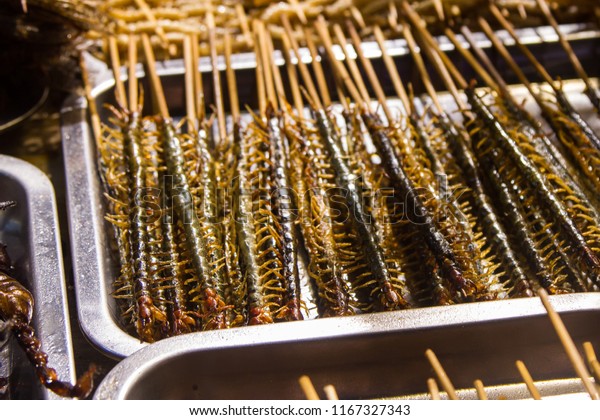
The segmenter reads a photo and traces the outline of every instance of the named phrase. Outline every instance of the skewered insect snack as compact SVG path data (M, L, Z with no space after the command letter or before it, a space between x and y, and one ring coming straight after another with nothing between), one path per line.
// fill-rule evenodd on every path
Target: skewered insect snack
M316 33L296 23L311 20L309 10L296 7L297 16L276 12L271 19L249 21L243 36L255 47L258 108L241 119L236 82L230 59L235 40L232 32L220 33L216 9L206 8L208 49L211 57L213 104L207 104L198 70L198 34L187 35L182 42L186 68L186 117L179 123L171 119L154 63L155 46L147 34L141 36L151 93L159 107L159 115L142 115L134 70L137 48L135 37L129 37L129 110L119 109L99 140L102 177L116 234L121 274L115 282L115 296L123 302L124 321L146 342L181 333L309 318L308 306L314 304L319 317L533 295L540 287L551 293L597 290L600 266L597 198L592 193L597 165L593 154L580 151L566 134L578 131L592 152L596 134L578 120L557 84L551 84L557 105L551 107L540 93L531 92L558 133L564 133L558 148L514 99L492 67L485 70L468 50L459 50L490 88L474 90L451 64L415 12L420 6L401 3L397 18L433 107L418 110L420 100L409 95L386 51L383 31L370 25L357 7L343 20L358 58L353 60L343 27L337 23L330 28L346 59L338 61L325 18L316 18ZM403 109L395 116L369 59L362 52L361 37L373 32ZM435 65L465 117L462 123L441 106L428 74L425 59ZM276 64L273 44L282 47L288 79L284 78ZM225 54L227 89L222 89L217 55ZM302 45L310 51L312 72L299 56ZM224 92L229 94L232 120L228 125ZM371 103L369 87L375 92L382 114ZM332 70L335 90L329 91L327 69ZM147 191L140 201L130 194L139 188ZM117 84L117 96L125 105L125 91ZM449 18L443 9L434 11L440 19ZM314 291L314 302L305 294L306 287ZM106 43L113 51L119 46L111 39ZM344 111L332 104L336 94ZM302 90L311 114L303 108ZM294 108L285 97L291 91ZM370 86L361 79L366 73Z

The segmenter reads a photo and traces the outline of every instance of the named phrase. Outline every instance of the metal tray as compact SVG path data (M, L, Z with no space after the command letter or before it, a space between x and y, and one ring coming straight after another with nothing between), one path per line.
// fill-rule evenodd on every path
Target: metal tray
M86 100L80 96L72 96L65 102L62 112L63 149L65 161L68 206L78 313L82 329L90 341L101 351L114 358L124 358L147 345L129 334L119 325L117 303L110 297L111 285L116 275L116 268L110 254L110 228L104 220L105 211L102 188L99 183L96 151L88 121ZM399 331L412 326L417 318L422 329L457 321L462 323L486 321L473 314L488 308L508 308L499 312L505 317L522 316L522 312L511 312L515 302L493 302L470 305L467 310L455 306L439 312L437 308L414 309L396 313L335 320L322 320L274 326L275 331L295 336L304 330L308 335L304 338L329 337L317 331L328 329L328 334L334 331L324 327L335 324L345 334L360 334L360 325L377 325L390 326ZM172 116L184 116L183 60L173 60L156 64ZM112 72L102 63L88 56L87 62L92 78L92 92L102 120L106 121L109 112L102 105L114 102ZM239 54L234 57L234 67L237 71L241 102L255 103L254 67L255 63L253 54ZM202 333L181 340L196 340L206 346L219 347L224 340L235 342L236 337L245 337L249 340L255 340L250 334L256 334L269 343L274 337L266 333L263 337L257 329L239 328L221 333ZM556 45L556 37L550 28L523 30L522 36L527 43L543 43L539 56L542 61L555 59L554 50L548 45ZM569 25L563 28L576 45L587 50L586 57L600 46L599 33L578 25ZM416 73L410 73L412 67L404 40L389 41L388 49L401 64L399 68L408 73L403 80L412 81ZM205 74L204 86L211 86L209 58L203 58L199 69ZM574 306L563 309L576 309L590 298L586 296L575 296L564 300ZM376 58L381 54L374 43L365 43L367 56ZM145 92L151 91L140 65L138 76ZM438 40L444 49L451 51L453 46L444 38ZM212 103L211 89L206 89L206 103ZM150 95L146 95L145 110L151 110ZM568 75L568 63L562 62L565 71L559 74ZM382 68L381 61L374 60L375 67ZM574 94L580 88L576 83L571 90ZM305 50L301 59L310 61ZM505 34L500 31L500 36L510 43ZM464 63L466 77L470 77ZM224 70L224 61L218 65ZM482 42L483 47L490 46Z
M582 393L583 389L578 381L551 381L557 379L574 377L573 371L540 301L534 298L478 303L339 318L312 320L294 323L255 326L231 330L197 333L166 339L148 346L119 363L105 378L96 391L94 399L288 399L304 398L296 379L303 374L309 374L317 389L333 383L342 399L387 398L409 395L413 398L424 398L426 379L433 375L423 353L429 347L435 351L456 387L472 389L472 381L479 377L488 387L489 397L526 398L525 385L497 386L522 382L514 365L515 360L523 359L535 379L545 381L542 396ZM551 296L550 301L560 313L576 343L590 339L596 347L600 341L596 326L600 320L600 292L578 295ZM463 391L460 398L473 398L473 392Z
M52 184L45 174L29 163L12 157L0 155L0 201L11 200L17 201L17 206L0 213L0 241L5 243L15 269L15 277L23 282L33 294L35 301L33 320L33 325L42 343L42 350L48 354L50 366L55 368L61 380L75 381L75 374L67 303L65 278L63 266L56 205ZM0 355L0 364L9 360L0 370L0 376L10 372L10 398L29 399L60 399L40 384L24 355L13 339Z

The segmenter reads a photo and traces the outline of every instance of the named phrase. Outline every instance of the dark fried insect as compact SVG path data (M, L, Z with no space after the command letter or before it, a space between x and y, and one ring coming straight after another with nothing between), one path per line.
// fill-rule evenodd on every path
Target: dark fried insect
M60 381L55 370L48 366L48 355L41 350L41 343L37 338L31 323L33 311L33 297L29 291L16 280L11 277L6 273L11 270L11 263L5 245L0 244L0 320L6 322L33 366L40 381L44 386L61 397L85 399L93 389L93 381L98 369L93 364L88 370L75 384Z
M595 254L590 248L579 230L573 221L564 205L557 197L545 177L527 157L521 150L515 140L508 134L503 126L478 96L473 89L469 88L466 93L473 110L490 131L494 140L505 152L515 164L531 186L534 193L547 209L549 215L564 233L583 265L589 269L592 277L597 278L600 271L600 262Z
M291 320L299 320L303 319L300 309L298 258L298 241L293 212L297 209L296 202L289 177L289 149L285 135L280 126L280 120L274 113L273 109L269 107L267 111L267 130L271 146L273 191L272 200L274 212L278 219L280 228L282 263L282 278L284 282L283 286L286 291L286 295L281 312L276 315L281 318Z
M434 255L444 275L450 282L459 300L473 298L476 293L476 286L471 279L465 278L461 269L448 241L436 228L430 213L421 201L416 192L414 186L405 172L393 147L388 137L382 128L378 118L364 115L363 117L370 132L375 146L382 159L382 163L394 186L406 200L408 218L415 223L423 238Z
M376 239L372 224L367 220L368 216L360 195L360 188L350 169L344 160L340 140L332 128L332 124L324 110L316 110L313 106L313 111L321 137L330 156L335 173L337 184L346 191L346 199L357 230L364 244L369 268L381 288L385 293L383 305L387 308L396 308L400 306L403 300L390 284L390 274L381 248Z
M459 166L466 184L472 192L470 196L474 208L479 217L481 229L496 255L506 269L511 288L511 294L519 296L533 296L532 290L523 268L516 255L509 241L504 228L500 222L488 195L484 189L475 158L462 131L457 129L445 115L439 115L436 122L445 133L445 138L449 145L455 162Z

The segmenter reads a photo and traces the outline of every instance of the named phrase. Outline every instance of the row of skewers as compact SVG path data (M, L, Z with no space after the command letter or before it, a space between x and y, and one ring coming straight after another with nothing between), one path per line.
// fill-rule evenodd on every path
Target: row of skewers
M563 321L550 302L547 293L541 288L538 294L559 339L583 388L592 400L600 400L600 363L597 358L592 342L583 342L585 360L579 352ZM438 400L442 399L441 387L445 393L444 398L450 400L460 399L459 394L434 351L427 348L425 355L429 362L436 378L431 377L427 379L428 397L432 400ZM535 400L542 400L542 395L535 383L530 372L522 360L516 360L515 365L531 398ZM307 400L320 400L319 395L309 375L303 375L297 380ZM473 383L473 390L462 389L463 398L472 393L480 400L488 400L488 394L484 385L480 379L475 379ZM339 398L335 385L324 385L323 390L328 400L338 400Z
M460 44L449 28L447 34L488 87L477 90L462 77L408 3L401 3L404 20L401 30L432 102L423 108L404 87L379 27L372 28L401 107L399 114L390 106L370 60L363 55L360 35L350 20L346 28L358 60L352 59L342 26L333 24L333 34L347 59L338 62L326 21L319 17L315 25L323 49L319 52L310 37L305 38L312 55L311 68L299 58L299 46L288 18L282 17L282 47L288 84L275 63L273 39L264 23L253 21L258 107L245 122L240 111L235 72L231 65L231 38L226 34L223 40L231 120L227 126L217 62L216 34L211 40L215 118L205 113L202 81L198 72L198 47L192 35L184 39L186 117L176 124L170 114L155 65L154 52L148 34L141 37L151 89L160 114L143 117L135 69L138 48L136 36L130 37L128 92L121 80L117 40L108 39L115 74L117 106L111 124L103 126L92 108L92 121L98 144L101 176L106 193L120 270L113 295L123 304L124 319L143 341L151 341L185 332L302 319L309 304L305 290L313 289L319 316L332 316L532 295L541 288L553 293L592 291L599 287L600 220L597 191L600 180L600 143L595 132L574 109L559 85L546 75L552 93L533 89L484 19L479 21L485 33L528 88L555 134L551 139L535 119L519 105L483 51L472 45L478 60ZM440 75L462 115L462 124L451 116L433 88L421 51ZM541 72L543 68L519 41L501 12L492 4L490 11L514 36L519 47ZM333 107L325 76L325 64L335 76L339 108ZM597 110L597 93L586 76L586 92ZM382 112L376 112L362 73L366 75ZM301 283L303 270L310 280L306 288ZM539 0L542 10L551 18L551 11Z

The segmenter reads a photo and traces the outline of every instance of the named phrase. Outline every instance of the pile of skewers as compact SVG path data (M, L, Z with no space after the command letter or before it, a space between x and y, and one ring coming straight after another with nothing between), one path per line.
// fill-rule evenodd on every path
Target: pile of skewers
M590 341L583 344L587 367L572 338L564 324L560 316L552 306L545 291L541 288L538 293L554 329L558 336L578 378L583 388L592 400L600 400L600 366L593 346ZM464 389L460 391L461 397L433 350L427 349L425 354L437 379L433 378L427 378L428 397L432 400L438 400L442 399L438 382L445 392L444 399L452 400L463 399L473 399L472 395L481 400L488 400L488 394L482 381L478 379L473 381L474 389ZM541 400L542 396L523 360L516 360L515 365L531 398L535 400ZM320 400L319 395L309 375L303 375L298 380L300 387L308 400ZM324 386L323 390L328 400L338 400L339 396L335 386L330 384ZM407 396L394 396L403 399ZM500 399L506 399L503 394Z
M531 93L554 132L551 137L516 100L484 52L472 44L476 57L462 46L449 27L446 33L487 86L477 90L462 77L408 3L401 3L402 32L429 96L418 100L406 89L387 50L383 33L376 25L372 29L400 104L400 112L391 107L370 60L363 53L361 36L350 19L346 24L351 46L341 25L332 25L333 36L346 56L344 62L337 59L327 23L322 16L314 22L322 50L318 49L309 29L303 29L313 71L300 58L298 33L283 14L281 44L287 79L274 61L274 38L265 24L255 19L251 28L256 59L257 110L245 117L240 111L236 76L231 63L232 40L227 32L222 40L230 107L230 124L226 118L218 64L217 34L213 30L209 42L213 71L214 115L207 115L203 83L198 72L198 44L192 35L184 37L186 117L177 123L171 117L156 68L153 46L147 33L140 36L157 115L143 116L136 72L138 36L128 38L128 92L121 80L117 40L108 40L116 84L117 105L110 123L102 127L90 101L100 164L120 268L113 295L122 303L124 320L147 342L186 332L303 319L309 302L301 295L303 271L308 277L319 316L333 316L533 295L540 288L553 294L597 290L600 285L600 214L596 191L600 183L600 139L570 104L566 95L519 39L495 4L489 10L543 75L552 91L535 90L483 18L480 26ZM425 60L440 74L463 118L454 118L433 89ZM577 63L592 104L598 109L597 91ZM333 74L339 105L334 106L325 75L328 69ZM538 1L540 9L560 33L545 2ZM578 63L567 42L560 38L572 61ZM374 107L363 73L377 99Z

